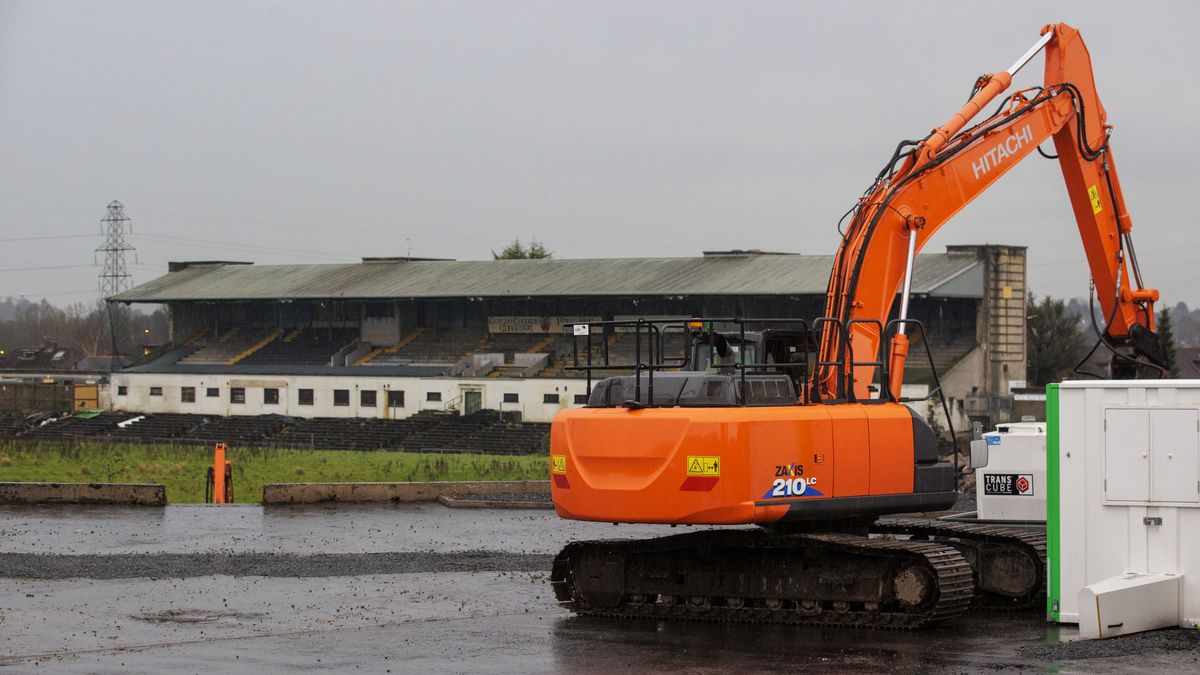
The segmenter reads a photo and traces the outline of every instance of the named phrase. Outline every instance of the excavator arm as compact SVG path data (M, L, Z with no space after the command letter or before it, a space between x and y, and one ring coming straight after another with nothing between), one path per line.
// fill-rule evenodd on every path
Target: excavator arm
M1162 367L1162 345L1154 331L1154 305L1159 292L1143 287L1130 237L1132 223L1125 206L1109 142L1111 128L1096 92L1088 51L1077 30L1063 23L1045 26L1040 40L1009 69L980 77L968 103L944 124L919 141L904 141L853 210L830 276L825 315L837 319L845 330L823 330L820 350L822 366L815 375L818 390L824 398L870 399L877 366L855 365L878 358L882 341L892 334L886 357L889 390L898 398L908 346L906 321L913 257L943 224L1048 139L1053 139L1107 329L1103 337L1120 363ZM1012 76L1044 46L1046 52L1045 85L1004 96L996 112L968 128L967 124L1011 85ZM898 291L902 300L898 320L886 328ZM848 352L852 366L837 369L827 365L844 361Z

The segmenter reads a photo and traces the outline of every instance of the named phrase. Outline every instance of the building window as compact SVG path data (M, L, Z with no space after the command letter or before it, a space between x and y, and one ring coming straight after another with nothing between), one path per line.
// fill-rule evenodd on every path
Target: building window
M231 403L236 404L245 404L245 389L240 387L230 388Z
M151 386L149 392L149 396L162 396L163 392L162 387L155 387Z
M543 395L543 403L548 404L557 404L560 402L560 398L559 394L555 393L552 394L548 393Z
M350 401L349 390L345 389L334 389L334 406L345 407L350 405Z
M299 405L308 406L312 406L314 403L314 396L313 389L299 389L299 395L298 399Z
M404 390L389 390L387 393L387 406L391 408L397 408L404 407Z
M437 392L432 391L426 393L426 401L438 402L442 401L442 392Z
M206 388L206 396L212 398L219 398L220 394L219 392L219 388L215 387Z
M574 397L574 403L578 405L586 405L588 402L588 394L575 394Z
M377 392L374 390L360 390L360 406L365 407L375 407L377 399Z
M128 387L125 385L118 385L118 396L126 396L128 392L127 393Z
M181 402L186 403L194 403L196 398L195 387L187 386L181 388Z
M279 402L279 388L264 388L263 393L263 403L267 405L277 405Z
M519 402L519 393L503 393L503 403L515 403Z

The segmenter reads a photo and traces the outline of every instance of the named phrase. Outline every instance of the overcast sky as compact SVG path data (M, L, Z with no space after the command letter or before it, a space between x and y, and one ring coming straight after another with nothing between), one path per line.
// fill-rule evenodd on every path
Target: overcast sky
M1191 199L1200 191L1198 101L1200 3L1003 2L446 2L19 2L0 0L0 296L24 294L61 303L94 299L97 269L91 266L107 202L119 198L133 221L137 284L165 273L167 260L234 259L263 263L352 262L363 256L404 255L483 259L515 237L542 239L558 258L697 255L705 249L756 248L828 255L836 249L835 223L888 158L898 139L922 136L960 107L979 73L1004 69L1036 40L1043 23L1062 20L1079 27L1091 51L1098 87L1115 130L1113 142L1146 281L1170 302L1200 303L1200 226L1191 220ZM1036 156L1023 163L939 232L925 252L962 242L1028 245L1032 290L1061 297L1085 297L1088 274L1058 166ZM1041 83L1041 56L1022 72L1017 84Z

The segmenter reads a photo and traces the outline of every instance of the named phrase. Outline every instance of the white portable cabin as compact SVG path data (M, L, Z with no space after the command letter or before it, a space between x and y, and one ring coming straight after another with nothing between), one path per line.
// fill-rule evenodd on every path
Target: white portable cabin
M1079 624L1081 637L1101 638L1167 626L1195 627L1200 620L1200 380L1068 381L1047 389L1048 553L1048 611L1051 621Z

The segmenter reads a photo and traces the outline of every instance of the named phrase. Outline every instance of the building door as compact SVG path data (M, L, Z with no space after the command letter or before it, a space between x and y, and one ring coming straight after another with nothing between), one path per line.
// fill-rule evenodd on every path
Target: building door
M478 390L468 390L463 392L464 415L469 415L480 410L482 406L482 392Z
M95 409L99 408L98 386L93 384L78 384L73 386L74 400L74 410L91 409Z

